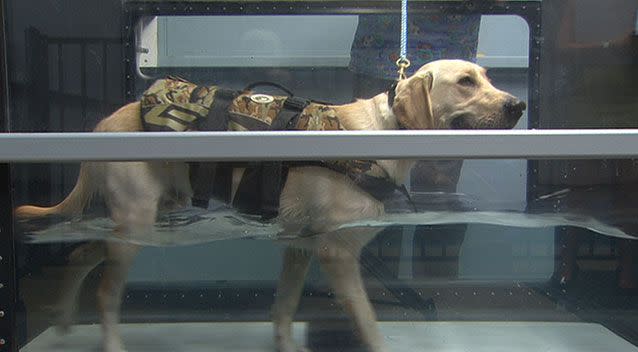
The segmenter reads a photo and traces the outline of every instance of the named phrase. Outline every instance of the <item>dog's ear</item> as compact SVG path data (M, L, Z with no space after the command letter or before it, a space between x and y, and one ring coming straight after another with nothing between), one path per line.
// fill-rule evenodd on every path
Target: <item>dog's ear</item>
M430 129L434 128L434 120L430 95L433 83L433 79L432 72L419 72L409 78L399 81L396 88L393 106L393 111L400 125L405 128L410 129Z

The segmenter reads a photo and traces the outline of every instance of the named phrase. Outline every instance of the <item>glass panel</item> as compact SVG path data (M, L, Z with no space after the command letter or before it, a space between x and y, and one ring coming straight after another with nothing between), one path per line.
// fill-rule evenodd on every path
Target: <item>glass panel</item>
M187 164L170 162L84 163L76 185L77 164L56 164L71 176L43 185L35 179L14 179L16 204L58 204L72 188L71 196L56 208L17 208L18 292L23 305L24 351L79 351L97 348L102 342L119 344L118 333L129 351L268 350L294 342L314 350L356 349L362 344L378 348L409 349L428 344L434 350L465 349L477 344L492 349L512 348L512 336L529 351L549 348L630 351L638 344L633 326L635 290L636 183L638 172L635 159L561 161L483 160L419 162L410 176L409 190L394 187L386 178L373 176L378 163L351 162L217 163L212 201L192 203L208 208L184 205L188 186ZM226 167L247 167L231 208L221 200L227 191ZM281 209L272 214L266 185L273 185L278 165L287 170L280 202ZM13 166L17 175L55 165L18 164ZM190 165L190 175L197 175L207 164ZM193 179L196 201L202 184ZM100 315L108 327L100 330Z

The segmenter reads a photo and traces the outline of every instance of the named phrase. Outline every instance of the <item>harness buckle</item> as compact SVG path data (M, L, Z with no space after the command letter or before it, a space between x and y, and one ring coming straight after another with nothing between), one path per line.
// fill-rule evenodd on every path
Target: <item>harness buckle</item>
M289 97L285 100L284 105L284 107L290 109L301 111L307 107L310 103L310 100L302 98L294 97Z
M254 94L250 96L250 99L254 102L260 104L266 104L271 103L275 100L274 99L272 96L264 94Z

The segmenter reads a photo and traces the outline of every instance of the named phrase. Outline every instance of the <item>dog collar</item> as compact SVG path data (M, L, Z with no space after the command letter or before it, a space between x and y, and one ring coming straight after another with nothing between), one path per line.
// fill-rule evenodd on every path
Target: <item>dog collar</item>
M386 93L388 96L388 104L391 110L394 104L394 100L396 95L396 92L395 92L398 82L399 81L394 81L390 87L388 89Z
M391 111L393 111L393 107L396 94L396 88L398 84L398 81L394 81L390 87L388 89L386 93L388 97L388 105ZM397 119L398 129L403 130L409 129L402 124L401 124L400 120Z

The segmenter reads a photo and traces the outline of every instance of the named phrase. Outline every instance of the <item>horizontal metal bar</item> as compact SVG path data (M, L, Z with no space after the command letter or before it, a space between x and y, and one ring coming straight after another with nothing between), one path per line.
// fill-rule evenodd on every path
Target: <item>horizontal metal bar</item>
M88 45L105 43L110 44L121 44L123 39L119 38L93 37L47 37L47 42L52 45L61 44L90 44Z
M360 159L519 159L561 159L632 158L638 156L638 129L617 130L539 130L401 131L249 132L85 133L16 133L0 134L0 162L100 161L165 160L207 160L228 161L273 160Z

